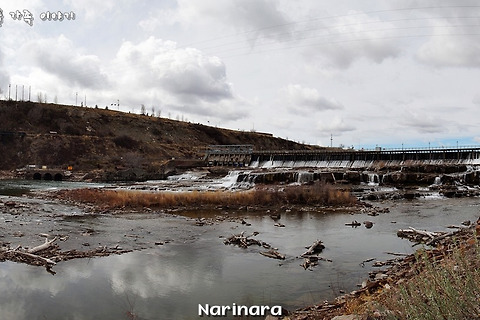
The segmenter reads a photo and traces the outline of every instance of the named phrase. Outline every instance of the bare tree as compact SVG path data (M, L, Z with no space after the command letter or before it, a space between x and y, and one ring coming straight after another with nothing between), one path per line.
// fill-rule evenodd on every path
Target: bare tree
M37 95L37 101L40 103L44 102L43 101L43 94L40 92L38 92Z
M144 115L146 114L146 108L144 104L142 104L141 107L141 114Z

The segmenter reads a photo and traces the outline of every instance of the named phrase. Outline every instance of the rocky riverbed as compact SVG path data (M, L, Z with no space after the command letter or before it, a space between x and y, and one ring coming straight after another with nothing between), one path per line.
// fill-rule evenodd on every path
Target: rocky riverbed
M369 201L359 207L343 208L281 206L277 208L218 207L198 209L179 208L168 210L141 208L134 210L117 209L110 210L83 203L66 202L50 191L44 190L38 193L0 197L0 229L4 255L2 259L45 266L61 277L65 270L79 263L61 261L69 259L121 254L121 261L136 258L129 271L138 274L136 282L143 287L148 280L141 278L142 273L149 274L142 266L145 260L159 255L164 258L155 261L157 273L166 268L166 262L172 275L185 264L188 271L197 270L197 276L202 279L215 269L215 281L208 280L210 290L236 292L233 296L225 294L217 295L212 292L212 303L224 302L228 304L248 296L258 303L262 292L269 292L271 302L278 302L291 311L306 305L317 306L295 313L300 318L317 314L326 306L317 302L327 299L334 305L332 298L344 292L367 292L361 284L368 279L371 272L377 272L369 280L373 283L383 277L387 270L378 273L374 263L399 258L388 253L411 254L411 244L397 237L397 230L412 227L419 230L450 232L449 225L461 226L461 222L478 218L479 198L416 197L409 200L404 198ZM284 259L276 259L258 254L268 250L258 246L243 248L223 245L226 238L243 233L247 236L260 233L253 238L267 244ZM46 240L54 242L43 257L57 263L53 267L34 258L33 263L14 250L25 252L44 244ZM303 268L304 258L300 257L316 240L321 240L325 248L318 256L317 265ZM182 297L194 301L202 301L203 288L188 289ZM178 305L168 319L173 319L182 312L187 316L195 311L196 305L187 307ZM158 316L159 309L151 310L147 305L137 310L138 315ZM142 193L153 186L149 183L116 187L134 189ZM332 316L349 311L339 306L328 310ZM163 304L170 303L155 295L151 287L152 294ZM360 224L357 228L347 225L357 220ZM186 285L175 276L175 285ZM232 287L231 278L237 279L239 284ZM377 186L363 185L369 192ZM366 221L372 222L370 229L366 229ZM86 308L81 311L92 316ZM260 279L267 279L258 287ZM286 284L280 287L279 279ZM42 255L40 250L33 255ZM174 256L182 257L178 262ZM375 287L385 288L383 284Z

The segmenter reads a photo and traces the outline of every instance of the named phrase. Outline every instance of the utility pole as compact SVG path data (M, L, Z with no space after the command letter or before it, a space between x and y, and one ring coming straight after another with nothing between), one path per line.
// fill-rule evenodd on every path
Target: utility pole
M333 134L331 134L331 140L330 138L331 142L331 147L333 147Z

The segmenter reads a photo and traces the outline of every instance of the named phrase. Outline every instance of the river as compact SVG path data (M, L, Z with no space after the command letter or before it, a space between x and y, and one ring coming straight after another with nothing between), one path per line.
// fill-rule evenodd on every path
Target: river
M282 212L280 221L286 227L277 227L267 213L243 216L250 226L228 219L211 225L197 226L192 218L206 214L194 211L188 213L189 217L160 214L150 212L91 218L88 222L118 238L126 230L139 229L166 243L122 255L60 262L54 268L57 274L53 276L41 268L10 262L0 262L0 319L198 319L198 305L280 305L290 310L319 302L356 289L373 269L370 262L362 266L362 261L373 258L380 261L393 258L387 252L411 253L414 249L411 243L396 236L397 229L412 227L434 231L447 230L448 225L458 225L465 220L476 221L479 215L480 198L451 199L431 197L412 200L388 200L374 205L389 208L391 212L372 217L362 213L328 213L321 210ZM258 232L256 238L270 244L287 256L285 260L270 259L259 254L263 248L253 246L246 249L224 245L224 238L243 231L249 234ZM86 184L68 185L51 182L47 185L33 186L29 183L19 182L17 189L11 180L7 185L3 182L1 201L28 201L29 197L21 194L32 188L82 187ZM300 266L303 260L297 257L317 239L321 239L326 247L320 256L330 261L320 261L318 266L305 270ZM59 228L81 228L84 221L52 219L51 224ZM344 226L353 220L374 222L373 228ZM0 233L8 233L7 214L0 215ZM66 209L51 202L44 202L53 211Z

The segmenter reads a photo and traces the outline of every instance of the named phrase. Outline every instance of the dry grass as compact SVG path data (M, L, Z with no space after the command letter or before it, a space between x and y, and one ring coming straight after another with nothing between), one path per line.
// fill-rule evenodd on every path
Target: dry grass
M272 189L254 189L246 191L214 191L172 192L153 192L122 190L90 189L66 190L59 192L60 197L76 201L93 204L103 208L165 208L226 205L231 206L262 205L282 205L286 204L299 205L325 205L334 206L355 204L356 200L349 191L337 189L330 185L318 183L310 186L291 186L282 190Z
M441 261L436 261L421 253L418 258L423 269L418 271L418 275L396 289L388 298L384 304L388 309L396 311L388 319L471 319L480 319L480 250L477 242L466 251L464 245L455 247L450 256Z

